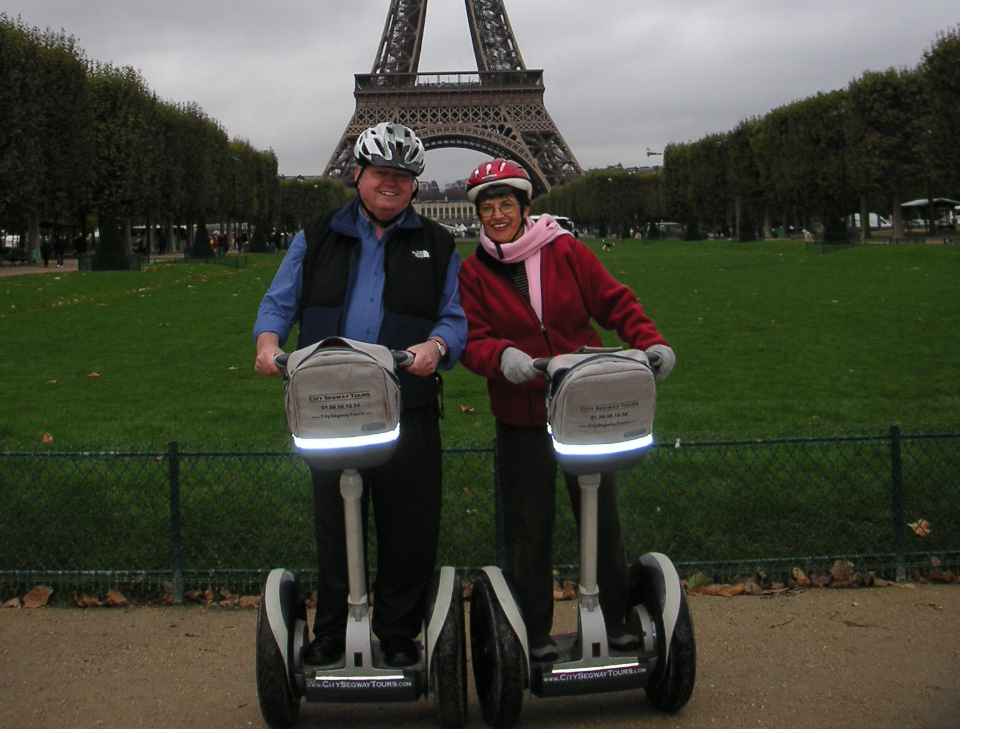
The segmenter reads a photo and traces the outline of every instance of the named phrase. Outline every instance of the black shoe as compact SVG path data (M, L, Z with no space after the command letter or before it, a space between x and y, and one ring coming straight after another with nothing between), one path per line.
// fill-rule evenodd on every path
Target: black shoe
M557 659L558 653L557 647L549 635L542 635L530 641L529 650L529 655L532 662L551 662Z
M608 640L611 651L628 652L639 650L641 644L639 637L625 630L617 634L608 634Z
M302 657L304 664L312 666L327 666L333 664L342 658L345 650L345 639L337 635L330 634L317 637L307 646Z
M419 658L418 649L414 641L405 637L391 637L386 639L382 642L381 646L387 666L396 668L403 667L407 667L416 664Z

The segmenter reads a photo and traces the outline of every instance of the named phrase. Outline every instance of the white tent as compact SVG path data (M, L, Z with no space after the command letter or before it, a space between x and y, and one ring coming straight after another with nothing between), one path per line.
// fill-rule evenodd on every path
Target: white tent
M931 200L935 206L938 205L942 208L958 205L961 203L960 202L952 199L940 197L936 197L932 199L923 198L912 200L901 204L901 207L906 208L921 208L926 207L930 204Z

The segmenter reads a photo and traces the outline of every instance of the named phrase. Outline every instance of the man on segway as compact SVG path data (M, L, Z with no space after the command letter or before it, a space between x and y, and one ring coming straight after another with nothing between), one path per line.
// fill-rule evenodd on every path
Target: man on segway
M441 445L439 427L439 369L449 369L460 359L466 340L466 319L460 304L457 282L460 260L451 234L440 225L417 214L411 204L418 190L417 176L424 170L424 146L414 132L403 125L383 122L361 133L354 148L356 198L344 207L328 213L297 234L260 305L254 329L256 372L270 377L281 374L274 362L295 321L300 320L299 349L329 337L340 336L412 352L415 360L400 373L403 410L399 446L388 464L364 472L364 498L372 495L379 549L372 628L382 644L387 665L407 667L419 660L415 638L421 630L427 595L435 569L441 500ZM343 550L345 533L343 508L338 488L340 472L311 466L319 576L318 602L313 640L303 652L306 665L331 665L344 654L347 616L347 562Z

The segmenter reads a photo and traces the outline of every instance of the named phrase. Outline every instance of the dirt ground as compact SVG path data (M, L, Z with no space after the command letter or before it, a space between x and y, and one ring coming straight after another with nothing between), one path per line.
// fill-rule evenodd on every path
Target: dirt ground
M960 590L959 586L913 585L859 590L813 590L777 596L689 596L698 650L697 685L688 706L673 717L651 709L641 690L573 698L538 699L527 695L521 725L533 728L944 728L960 726ZM256 704L254 660L255 611L191 607L137 607L121 609L0 609L0 706L3 728L232 728L264 726ZM425 699L413 704L357 705L302 704L301 727L435 727L433 704ZM555 633L569 630L573 622L573 603L556 603ZM471 682L468 727L484 727Z

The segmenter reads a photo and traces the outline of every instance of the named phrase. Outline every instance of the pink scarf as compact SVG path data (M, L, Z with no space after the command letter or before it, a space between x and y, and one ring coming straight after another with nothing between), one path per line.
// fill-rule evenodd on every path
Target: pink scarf
M487 237L482 226L479 238L481 244L489 255L503 263L515 263L524 261L528 284L530 304L542 324L542 299L540 271L541 249L562 234L566 233L552 217L544 213L535 223L527 217L525 221L525 230L519 238L509 243L496 244Z

